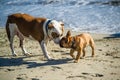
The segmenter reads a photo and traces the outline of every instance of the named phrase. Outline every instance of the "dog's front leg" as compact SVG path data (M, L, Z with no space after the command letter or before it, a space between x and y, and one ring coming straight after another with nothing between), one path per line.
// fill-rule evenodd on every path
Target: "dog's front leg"
M49 54L46 47L47 43L47 41L42 40L40 44L42 50L45 57L49 60L53 59L47 54Z
M77 54L76 58L74 62L77 63L78 63L79 60L82 52L82 50L80 49Z
M74 60L75 58L74 54L73 56L74 50L74 49L71 49L70 51L70 55Z

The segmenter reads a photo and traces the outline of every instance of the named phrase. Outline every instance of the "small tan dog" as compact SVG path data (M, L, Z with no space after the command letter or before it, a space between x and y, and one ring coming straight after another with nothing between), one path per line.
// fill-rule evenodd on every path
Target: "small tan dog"
M91 45L90 46L92 49L92 58L94 55L94 41L92 37L91 38L90 34L85 33L75 36L71 36L71 32L69 30L66 35L67 36L65 36L61 39L59 45L60 43L60 47L67 48L71 48L70 53L71 57L76 60L73 62L77 63L80 58L81 53L83 52L83 58L85 55L85 48L87 45ZM73 54L75 50L76 51L78 52L76 58Z

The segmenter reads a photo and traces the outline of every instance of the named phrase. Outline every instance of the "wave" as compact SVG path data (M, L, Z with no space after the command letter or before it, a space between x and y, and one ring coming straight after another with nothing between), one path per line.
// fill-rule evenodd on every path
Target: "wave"
M1 3L7 5L12 5L17 6L21 5L19 6L28 5L42 5L55 4L68 5L72 5L70 6L74 5L72 6L77 5L107 5L116 6L120 6L120 1L118 0L110 0L112 1L108 0L97 0L99 1L93 0L68 0L70 1L64 0L32 0L34 1L28 0L22 0L24 1L18 0L10 0L12 1L8 0L4 0L0 2Z

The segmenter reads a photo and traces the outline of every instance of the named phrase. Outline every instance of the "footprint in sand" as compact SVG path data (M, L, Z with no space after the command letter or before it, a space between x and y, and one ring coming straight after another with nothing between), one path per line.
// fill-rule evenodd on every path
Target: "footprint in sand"
M16 69L9 69L9 68L6 70L10 71L14 71Z
M92 78L81 75L77 76L69 76L66 78L81 78L87 80L85 79L89 80L92 80Z
M84 75L89 75L93 77L103 77L104 75L103 74L95 73L81 73Z
M18 77L15 79L20 80L25 80L25 79L21 77Z
M31 79L34 80L39 80L41 79L33 78Z

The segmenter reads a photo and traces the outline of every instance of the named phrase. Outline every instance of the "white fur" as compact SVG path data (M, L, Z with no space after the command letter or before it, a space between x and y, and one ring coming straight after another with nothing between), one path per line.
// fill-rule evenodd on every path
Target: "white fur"
M44 23L43 28L44 36L44 40L41 41L40 45L45 56L49 61L51 58L48 54L49 54L47 50L47 47L46 46L48 42L49 38L48 39L49 33L46 32L46 28L44 27L46 27L46 23L47 23L49 19L47 19ZM48 34L48 35L47 36L47 34Z
M49 19L47 19L44 24L43 27L44 35L45 35L44 39L46 39L49 35L50 38L53 39L51 35L52 32L55 32L60 35L62 34L62 30L61 29L62 27L58 21L54 20L53 20L49 23L52 23L54 27L53 29L47 31L49 32L47 33L45 28L46 24L47 23ZM46 35L48 34L48 36Z
M12 25L10 22L9 26L10 32L10 47L12 51L12 53L14 56L18 56L17 55L15 52L13 45L13 41L14 37L16 34L17 33L18 33L17 37L18 35L19 39L23 41L24 37L23 39L23 35L19 30L16 24L12 23ZM22 46L24 45L20 46L23 52L23 54L26 54L24 55L28 54L28 53L24 47Z
M62 27L58 21L54 20L51 21L51 22L54 26L55 27L51 30L50 34L53 32L55 32L60 35L62 34ZM60 40L60 37L57 38L52 40L56 43L57 44L58 44Z
M16 56L17 55L14 50L13 44L13 40L15 33L16 25L14 24L9 24L10 36L10 47L13 55Z
M45 56L49 61L51 58L48 54L49 54L46 47L47 43L47 41L46 43L43 39L41 43L40 44L40 45Z
M62 27L58 21L54 20L50 22L53 23L54 27L53 33L54 32L55 32L59 34L60 36L62 33L61 29Z
M53 39L54 43L59 44L60 38L61 37L57 37L59 38Z
M54 28L50 30L48 30L48 34L46 31L45 26L46 28L46 23L47 23L49 19L47 19L44 24L43 27L44 35L45 35L44 39L40 44L43 52L45 56L49 61L51 58L48 54L49 54L46 47L48 40L50 39L54 39L52 40L57 44L59 43L60 39L61 38L57 38L55 39L52 38L51 33L54 32L55 32L60 35L62 34L61 28L62 28L60 24L58 24L60 23L54 20L53 20L49 23L52 23L54 26ZM49 36L49 37L48 38L48 36Z

